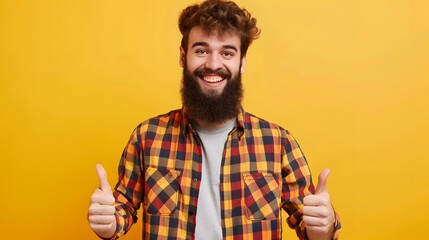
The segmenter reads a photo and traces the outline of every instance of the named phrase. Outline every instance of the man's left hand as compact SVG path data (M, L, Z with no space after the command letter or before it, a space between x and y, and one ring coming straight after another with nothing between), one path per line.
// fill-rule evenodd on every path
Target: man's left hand
M304 197L303 218L304 223L305 221L307 234L310 239L331 239L333 235L333 231L335 219L335 216L328 191L326 185L327 179L330 173L330 169L324 169L320 174L318 179L318 183L315 194Z

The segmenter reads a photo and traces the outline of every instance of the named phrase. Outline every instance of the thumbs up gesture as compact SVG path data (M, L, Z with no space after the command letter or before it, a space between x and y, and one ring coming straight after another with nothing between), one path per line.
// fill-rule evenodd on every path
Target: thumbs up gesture
M307 234L310 239L331 239L333 234L333 230L335 219L334 211L332 207L329 194L326 185L327 179L330 173L330 169L324 169L320 174L318 179L318 183L315 194L304 197L303 220L306 224Z
M91 229L98 235L105 238L109 238L112 237L116 230L116 218L114 214L115 210L114 204L115 200L110 186L107 179L107 175L105 170L100 164L96 164L96 169L99 180L99 188L95 190L91 197L91 201L88 212L88 219Z

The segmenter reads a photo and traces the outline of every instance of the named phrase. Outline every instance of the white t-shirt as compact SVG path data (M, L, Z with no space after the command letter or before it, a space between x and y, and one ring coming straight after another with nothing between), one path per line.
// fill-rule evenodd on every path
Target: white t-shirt
M196 130L202 142L203 147L202 172L201 183L199 192L196 219L195 239L200 240L217 240L222 239L222 234L220 196L220 169L223 156L224 147L229 133L235 126L235 120L231 120L224 128L211 131L207 131L203 129L196 127Z

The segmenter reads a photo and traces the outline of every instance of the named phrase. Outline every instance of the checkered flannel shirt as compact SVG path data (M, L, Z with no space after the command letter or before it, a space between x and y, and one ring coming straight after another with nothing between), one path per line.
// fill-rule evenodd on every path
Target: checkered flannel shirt
M305 225L302 220L303 197L314 192L310 171L305 158L298 144L288 131L282 128L243 111L237 117L236 127L229 133L224 150L220 178L222 233L225 239L281 239L282 226L280 208L284 209L288 214L287 222L300 239L307 239ZM182 110L175 110L148 120L137 126L123 152L118 170L119 180L115 188L117 229L112 239L116 239L125 234L137 220L137 211L142 204L143 239L194 239L194 234L202 165L202 145L198 135L184 115ZM333 239L337 239L340 225L337 217Z

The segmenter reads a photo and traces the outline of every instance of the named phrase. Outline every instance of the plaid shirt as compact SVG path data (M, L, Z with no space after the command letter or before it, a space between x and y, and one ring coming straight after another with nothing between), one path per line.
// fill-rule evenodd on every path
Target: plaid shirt
M296 230L297 236L301 239L306 239L305 226L302 220L303 197L314 192L310 171L305 158L298 144L287 130L247 113L243 112L238 115L236 127L230 132L224 148L220 178L222 233L225 239L281 239L282 226L280 208L284 209L289 215L287 221L290 227ZM112 239L116 239L125 234L137 220L137 211L142 203L143 209L143 239L194 239L194 234L202 165L202 144L196 132L184 115L181 109L144 121L136 128L124 150L119 167L119 180L115 188L117 229ZM334 239L337 239L340 225L337 217Z

